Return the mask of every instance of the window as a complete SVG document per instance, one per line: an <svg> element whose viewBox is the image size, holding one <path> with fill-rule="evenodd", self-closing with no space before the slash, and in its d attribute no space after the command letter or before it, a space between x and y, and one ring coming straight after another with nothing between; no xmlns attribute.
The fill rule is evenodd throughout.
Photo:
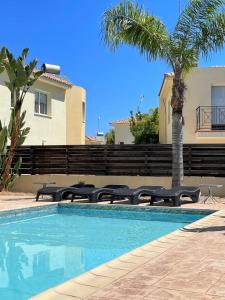
<svg viewBox="0 0 225 300"><path fill-rule="evenodd" d="M35 113L45 115L49 114L48 113L48 98L47 94L46 94L42 92L36 92L35 95Z"/></svg>
<svg viewBox="0 0 225 300"><path fill-rule="evenodd" d="M225 86L212 86L211 93L211 129L214 130L225 130ZM206 108L205 107L206 114L205 112L205 116L210 122L210 111L207 112Z"/></svg>

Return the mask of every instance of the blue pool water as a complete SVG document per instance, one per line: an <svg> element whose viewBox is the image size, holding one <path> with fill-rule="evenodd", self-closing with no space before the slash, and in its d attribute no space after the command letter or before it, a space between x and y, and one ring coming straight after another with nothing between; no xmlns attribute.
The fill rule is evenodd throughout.
<svg viewBox="0 0 225 300"><path fill-rule="evenodd" d="M9 300L22 300L30 297L110 260L146 243L171 232L205 216L208 212L199 214L193 213L172 213L168 211L150 210L112 209L98 209L94 207L75 205L71 207L67 205L51 206L51 207L0 214L0 299Z"/></svg>

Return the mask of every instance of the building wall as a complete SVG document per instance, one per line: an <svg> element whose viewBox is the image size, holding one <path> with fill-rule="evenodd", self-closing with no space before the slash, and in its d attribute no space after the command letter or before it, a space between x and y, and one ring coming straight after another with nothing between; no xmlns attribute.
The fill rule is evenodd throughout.
<svg viewBox="0 0 225 300"><path fill-rule="evenodd" d="M121 142L125 144L132 144L134 140L134 138L130 131L130 125L128 124L114 124L115 130L115 144L120 144Z"/></svg>
<svg viewBox="0 0 225 300"><path fill-rule="evenodd" d="M162 144L172 143L172 116L170 102L171 104L172 88L172 79L171 77L167 77L165 81L165 83L161 92L159 104L159 142Z"/></svg>
<svg viewBox="0 0 225 300"><path fill-rule="evenodd" d="M13 187L13 191L18 192L31 192L36 193L37 190L43 186L36 183L41 182L55 182L55 185L60 186L67 186L81 182L93 184L97 187L102 187L109 184L123 184L127 185L132 188L134 188L145 185L161 185L168 188L171 187L172 179L171 177L161 177L139 176L106 176L84 175L22 175L16 179L15 183ZM184 177L184 185L191 186L198 186L201 184L219 184L224 186L222 188L218 188L213 190L213 194L216 196L225 197L225 191L224 178L220 177L205 177L191 176L189 177ZM207 188L201 188L202 194L207 194L208 192Z"/></svg>
<svg viewBox="0 0 225 300"><path fill-rule="evenodd" d="M77 86L73 86L72 88L67 90L66 93L66 104L67 102L66 115L67 120L66 125L67 130L66 139L66 143L70 145L77 144L85 144L85 133L86 111L86 91L82 88Z"/></svg>
<svg viewBox="0 0 225 300"><path fill-rule="evenodd" d="M23 106L23 110L26 110L26 126L31 128L29 135L25 141L24 145L42 145L44 141L44 145L66 144L66 115L65 92L65 88L56 86L56 85L47 83L40 79L29 91L26 96L24 100ZM5 87L4 82L7 78L5 74L1 74L0 79L0 100L2 103L0 106L0 118L4 124L8 124L10 116L11 110L11 105L10 94L9 89ZM48 93L48 109L49 113L48 116L39 115L34 113L35 95L35 91L38 90Z"/></svg>
<svg viewBox="0 0 225 300"><path fill-rule="evenodd" d="M185 122L184 129L184 143L225 143L225 131L196 131L196 108L199 106L211 106L211 90L212 86L225 86L225 67L210 67L206 68L195 68L186 76L185 81L186 86L184 106L183 113ZM168 117L168 102L170 101L172 92L172 78L167 78L160 95L160 143L171 143L172 139L172 126L171 117L172 116ZM167 109L163 111L164 103L165 101Z"/></svg>

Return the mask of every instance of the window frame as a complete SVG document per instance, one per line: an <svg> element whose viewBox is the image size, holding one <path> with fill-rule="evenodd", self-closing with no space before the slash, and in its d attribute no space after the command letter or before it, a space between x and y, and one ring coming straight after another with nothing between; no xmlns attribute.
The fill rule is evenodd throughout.
<svg viewBox="0 0 225 300"><path fill-rule="evenodd" d="M40 116L49 117L50 108L49 105L49 92L43 91L45 90L36 89L34 95L35 96L34 99L34 115ZM47 99L47 101L46 106L47 104L46 110L47 112L48 113L44 114L40 112L40 94L42 94L46 95ZM39 103L38 108L39 106L39 110L37 113L35 110L36 99L36 95L38 92L39 97L38 95L38 101Z"/></svg>

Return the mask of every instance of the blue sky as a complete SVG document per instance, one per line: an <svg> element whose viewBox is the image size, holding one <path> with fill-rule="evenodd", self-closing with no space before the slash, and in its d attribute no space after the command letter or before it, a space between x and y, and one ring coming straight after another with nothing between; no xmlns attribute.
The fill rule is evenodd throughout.
<svg viewBox="0 0 225 300"><path fill-rule="evenodd" d="M113 54L106 48L101 39L100 29L101 17L104 11L112 5L119 2L114 0L27 0L9 0L1 2L1 15L0 38L0 45L6 45L14 54L19 54L22 48L30 47L30 58L37 57L40 63L46 62L61 65L63 75L67 76L73 83L85 87L87 91L87 122L86 133L90 135L96 134L98 127L98 116L101 116L100 130L106 132L109 128L108 122L127 117L130 110L135 110L139 104L139 96L144 94L144 100L141 105L141 110L146 111L151 107L158 106L158 93L164 73L170 71L170 67L160 61L148 62L138 54L137 50L124 46ZM148 11L161 18L171 30L177 19L179 11L178 0L141 0L137 2L144 4ZM212 59L206 62L201 61L200 66L224 64L224 51L213 55ZM181 0L183 7L188 0Z"/></svg>

